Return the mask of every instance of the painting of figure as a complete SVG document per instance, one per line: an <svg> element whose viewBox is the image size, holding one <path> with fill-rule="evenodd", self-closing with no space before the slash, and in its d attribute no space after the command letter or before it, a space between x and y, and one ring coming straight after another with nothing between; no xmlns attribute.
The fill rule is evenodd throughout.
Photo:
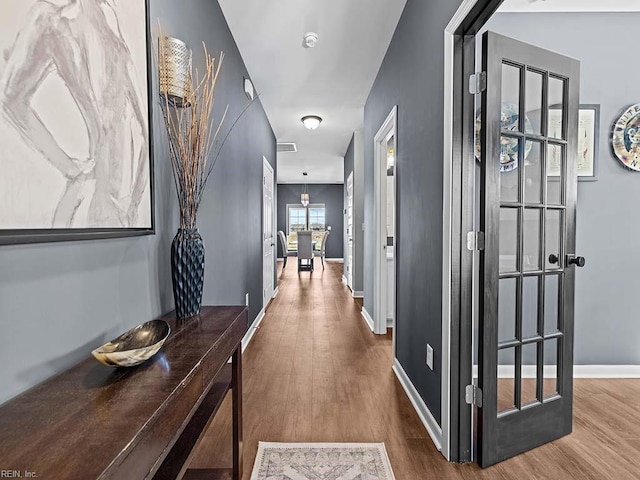
<svg viewBox="0 0 640 480"><path fill-rule="evenodd" d="M147 85L146 9L144 0L3 0L0 22L0 230L39 229L143 229L152 227L151 180Z"/></svg>

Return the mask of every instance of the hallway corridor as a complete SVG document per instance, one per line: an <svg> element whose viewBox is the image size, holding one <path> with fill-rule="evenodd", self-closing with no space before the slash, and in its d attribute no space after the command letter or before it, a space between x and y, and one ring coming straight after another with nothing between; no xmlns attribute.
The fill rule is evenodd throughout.
<svg viewBox="0 0 640 480"><path fill-rule="evenodd" d="M391 335L375 337L367 327L349 291L342 283L342 263L326 262L324 272L318 260L314 272L297 273L295 261L290 261L286 269L278 262L278 292L244 355L244 479L249 480L259 441L284 442L384 442L397 480L466 479L516 479L520 480L609 479L622 480L640 478L640 462L636 457L640 444L640 380L576 380L576 407L574 413L574 434L484 470L473 464L450 464L436 449L391 369L392 361ZM192 463L193 469L230 465L231 402L229 395L206 433Z"/></svg>

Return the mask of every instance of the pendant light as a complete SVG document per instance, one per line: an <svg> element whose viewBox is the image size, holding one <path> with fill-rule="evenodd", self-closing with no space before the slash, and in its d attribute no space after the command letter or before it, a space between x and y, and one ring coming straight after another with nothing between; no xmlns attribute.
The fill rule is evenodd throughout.
<svg viewBox="0 0 640 480"><path fill-rule="evenodd" d="M307 207L310 199L307 187L307 184L305 180L304 188L304 192L301 194L300 198L301 204L305 207ZM307 172L303 172L303 177L304 175L306 181L306 179L307 175Z"/></svg>

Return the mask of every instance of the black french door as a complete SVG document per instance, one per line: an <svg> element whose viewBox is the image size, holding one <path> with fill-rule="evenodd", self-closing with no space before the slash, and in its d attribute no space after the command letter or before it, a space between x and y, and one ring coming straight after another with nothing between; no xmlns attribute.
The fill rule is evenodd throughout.
<svg viewBox="0 0 640 480"><path fill-rule="evenodd" d="M481 181L480 227L485 236L485 248L480 252L479 355L479 385L484 399L478 417L478 461L483 466L490 465L568 434L572 428L574 285L575 266L584 265L584 259L575 256L576 169L580 63L573 59L487 31L483 37L483 70L486 74L486 88L482 94L480 147Z"/></svg>

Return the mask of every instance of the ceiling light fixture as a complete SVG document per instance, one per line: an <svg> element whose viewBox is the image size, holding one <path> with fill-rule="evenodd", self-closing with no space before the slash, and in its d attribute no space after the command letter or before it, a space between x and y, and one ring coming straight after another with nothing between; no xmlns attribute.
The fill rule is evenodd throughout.
<svg viewBox="0 0 640 480"><path fill-rule="evenodd" d="M301 120L305 127L310 130L314 130L317 129L322 121L322 118L316 115L309 115L302 117Z"/></svg>
<svg viewBox="0 0 640 480"><path fill-rule="evenodd" d="M304 34L303 39L303 46L306 48L314 48L316 45L318 41L318 34L314 32L308 32Z"/></svg>

